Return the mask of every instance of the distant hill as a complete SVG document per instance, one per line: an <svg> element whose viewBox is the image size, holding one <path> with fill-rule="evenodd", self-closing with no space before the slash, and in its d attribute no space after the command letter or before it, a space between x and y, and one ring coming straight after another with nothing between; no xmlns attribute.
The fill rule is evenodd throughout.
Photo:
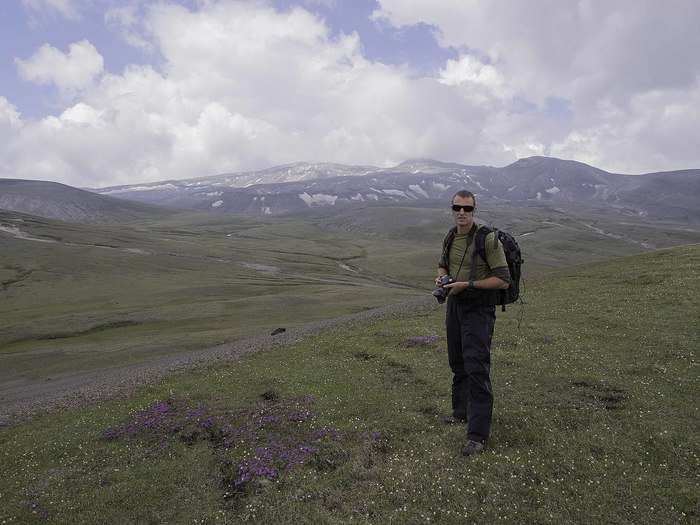
<svg viewBox="0 0 700 525"><path fill-rule="evenodd" d="M152 205L104 196L62 184L53 182L12 179L0 179L0 210L13 211L70 222L91 223L114 222L164 216L174 211Z"/></svg>
<svg viewBox="0 0 700 525"><path fill-rule="evenodd" d="M637 175L613 174L580 162L539 156L521 159L505 167L470 166L427 159L409 160L391 168L300 163L255 172L97 189L97 193L147 203L164 204L182 208L263 215L293 213L321 207L344 207L367 203L385 203L433 201L443 201L459 189L466 188L474 192L480 200L551 203L564 208L569 204L603 206L628 215L696 222L700 222L700 169Z"/></svg>

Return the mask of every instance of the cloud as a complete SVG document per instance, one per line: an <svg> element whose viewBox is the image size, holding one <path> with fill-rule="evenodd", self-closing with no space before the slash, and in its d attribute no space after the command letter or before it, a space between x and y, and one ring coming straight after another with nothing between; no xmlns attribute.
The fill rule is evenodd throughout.
<svg viewBox="0 0 700 525"><path fill-rule="evenodd" d="M61 91L70 93L82 90L91 85L95 79L103 70L104 65L102 57L95 47L87 40L84 40L70 44L68 53L64 53L48 44L44 44L28 60L15 59L20 76L25 80L39 84L53 84Z"/></svg>
<svg viewBox="0 0 700 525"><path fill-rule="evenodd" d="M132 0L134 1L115 7L108 8L103 16L107 27L121 35L125 42L134 47L142 49L146 51L153 51L153 45L143 34L142 19L143 15L142 10L142 0Z"/></svg>
<svg viewBox="0 0 700 525"><path fill-rule="evenodd" d="M668 78L628 81L626 74L642 75L640 65L620 69L639 43L639 30L620 25L614 13L603 16L599 3L578 2L568 15L558 2L539 5L550 10L557 23L536 19L526 8L462 1L403 2L382 1L376 16L394 25L428 23L435 27L440 42L457 50L456 57L447 61L435 77L418 77L406 67L392 66L367 59L358 33L335 34L321 18L300 7L278 11L265 1L242 2L207 1L190 8L171 3L128 3L110 14L106 20L152 48L159 59L158 66L129 66L120 73L104 72L100 53L87 41L72 44L67 54L45 45L30 59L17 62L21 75L34 82L49 82L72 94L56 114L39 120L24 120L5 99L0 99L0 131L8 138L0 153L0 166L8 176L49 179L89 187L201 176L230 171L257 169L300 160L391 165L418 156L468 163L504 165L523 155L547 154L587 161L604 168L632 172L691 167L698 164L700 85L693 56L689 58L694 78L670 65ZM633 28L647 27L638 13L630 23ZM601 57L598 70L593 59L605 51L619 58ZM615 41L615 26L623 49L608 50ZM571 20L588 21L581 29ZM674 41L667 49L681 49ZM683 37L692 45L694 35ZM651 37L658 45L662 36Z"/></svg>
<svg viewBox="0 0 700 525"><path fill-rule="evenodd" d="M24 7L35 15L48 15L56 13L67 19L74 20L80 18L80 9L78 4L79 0L21 0Z"/></svg>
<svg viewBox="0 0 700 525"><path fill-rule="evenodd" d="M15 107L5 98L0 95L0 144L4 144L0 151L0 176L6 177L10 177L12 173L12 165L10 161L10 149L14 140L21 131L22 124L21 116Z"/></svg>
<svg viewBox="0 0 700 525"><path fill-rule="evenodd" d="M700 125L695 104L700 72L700 36L695 23L700 17L700 3L689 0L663 4L649 0L623 0L616 2L579 1L575 3L546 0L531 2L456 0L415 0L409 3L397 0L378 0L379 6L372 17L398 27L422 23L434 26L441 45L459 50L462 59L448 62L442 73L444 82L480 84L479 62L495 69L499 80L491 90L496 96L505 85L516 101L527 101L534 115L524 115L515 106L515 126L502 122L498 127L516 132L518 121L529 121L540 130L550 128L550 133L529 133L539 136L537 141L519 141L517 134L501 134L505 147L522 152L534 149L596 162L609 169L637 172L653 169L670 169L698 165L699 157L687 151L697 150ZM543 111L550 99L566 100L568 105L567 128L562 128L556 116ZM648 126L657 126L680 140L666 140ZM531 145L524 150L518 143Z"/></svg>
<svg viewBox="0 0 700 525"><path fill-rule="evenodd" d="M653 88L691 85L700 65L700 55L696 52L700 44L700 34L696 30L695 21L700 15L700 4L691 0L674 2L673 7L649 0L623 0L616 2L598 2L582 0L575 3L544 0L529 2L454 0L415 0L409 3L398 0L379 0L380 7L372 16L398 26L426 23L435 26L442 45L484 54L521 88L542 99L555 91L562 97L607 95L643 91Z"/></svg>
<svg viewBox="0 0 700 525"><path fill-rule="evenodd" d="M14 106L4 97L0 96L0 129L9 128L7 129L14 128L21 126L21 119L20 114Z"/></svg>
<svg viewBox="0 0 700 525"><path fill-rule="evenodd" d="M431 78L417 79L402 69L365 59L357 33L334 35L320 18L299 7L281 12L262 2L212 2L193 10L167 3L148 7L142 37L147 37L162 58L161 67L130 66L121 74L104 74L59 115L25 123L15 142L15 172L25 178L49 178L83 186L91 186L206 175L225 171L255 169L298 160L311 160L388 165L413 157L431 155L447 159L499 162L514 159L480 135L489 108L454 88ZM45 150L37 156L35 144L45 144Z"/></svg>
<svg viewBox="0 0 700 525"><path fill-rule="evenodd" d="M337 0L302 0L302 3L310 7L314 7L319 6L324 7L328 9L335 8L337 5Z"/></svg>
<svg viewBox="0 0 700 525"><path fill-rule="evenodd" d="M475 97L482 102L490 97L505 99L513 97L514 93L499 70L492 65L483 63L478 59L470 55L462 55L456 60L448 59L444 67L439 74L439 82L451 86L460 86L466 96Z"/></svg>
<svg viewBox="0 0 700 525"><path fill-rule="evenodd" d="M644 171L662 171L673 167L678 169L699 167L700 135L700 75L693 86L687 89L674 89L652 90L633 96L622 110L604 100L596 109L596 114L601 116L598 120L590 119L592 124L574 129L560 142L552 144L551 155L577 158L596 165L603 165L612 171L627 172L643 163Z"/></svg>

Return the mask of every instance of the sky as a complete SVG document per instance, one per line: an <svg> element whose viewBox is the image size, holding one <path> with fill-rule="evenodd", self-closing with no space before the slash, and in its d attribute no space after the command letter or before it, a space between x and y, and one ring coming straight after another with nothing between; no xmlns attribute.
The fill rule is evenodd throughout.
<svg viewBox="0 0 700 525"><path fill-rule="evenodd" d="M416 157L475 165L503 166L525 156L543 155L576 160L613 172L633 174L700 167L700 2L693 0L488 0L1 0L0 5L0 177L49 180L81 187L99 187L255 170L298 161L390 166Z"/></svg>

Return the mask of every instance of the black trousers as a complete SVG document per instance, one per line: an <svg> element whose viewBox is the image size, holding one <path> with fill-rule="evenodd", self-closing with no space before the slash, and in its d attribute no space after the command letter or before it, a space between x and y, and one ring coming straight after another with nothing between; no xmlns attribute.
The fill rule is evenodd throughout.
<svg viewBox="0 0 700 525"><path fill-rule="evenodd" d="M488 439L491 425L493 406L493 396L490 378L490 350L495 321L495 306L486 306L460 302L454 298L448 297L446 313L446 323L449 365L453 373L452 394L453 416L467 420L468 439L483 441Z"/></svg>

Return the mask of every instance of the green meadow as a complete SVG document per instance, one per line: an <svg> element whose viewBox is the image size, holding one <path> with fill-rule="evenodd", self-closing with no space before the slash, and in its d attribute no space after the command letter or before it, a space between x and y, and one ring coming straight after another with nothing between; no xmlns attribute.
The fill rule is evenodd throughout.
<svg viewBox="0 0 700 525"><path fill-rule="evenodd" d="M698 382L700 246L689 245L534 273L526 282L524 303L499 312L491 358L496 401L493 434L486 453L468 460L459 454L465 438L464 428L443 426L439 416L449 413L450 377L445 348L443 307L436 305L379 319L331 329L302 341L206 368L173 375L159 383L145 386L131 397L49 414L0 431L0 523L553 523L697 523L699 504ZM288 249L304 256L255 259L252 247L246 256L250 262L273 265L318 264L317 278L347 282L356 303L330 312L360 308L362 292L382 304L412 290L378 282L383 261L371 259L378 244L369 234L341 253L367 272L365 281L341 273L325 249L304 237ZM190 317L205 325L193 312L206 308L207 287L222 286L232 275L216 280L214 271L203 282L182 284L201 293L182 294L173 283L132 283L133 305L142 304L143 328L185 315L185 295L200 299ZM171 250L186 253L185 231L230 233L230 228L215 223L179 230L162 228L157 242L178 244ZM280 224L238 230L271 241L264 250L279 248ZM174 300L147 317L149 295L157 292ZM92 302L110 320L119 310L105 290L104 303ZM148 273L148 259L124 258L129 270ZM257 290L264 275L252 272L236 281ZM39 311L47 319L67 314L47 300ZM313 284L309 276L295 288L318 291L341 284ZM234 257L222 234L214 257ZM181 261L180 273L203 263L192 257ZM20 312L13 317L13 334L19 333ZM63 299L79 305L81 291ZM112 284L108 291L127 287L127 280ZM80 337L107 336L107 329ZM53 330L74 328L56 321ZM314 230L321 236L337 224ZM158 251L156 241L144 248ZM361 229L348 221L340 226ZM224 317L225 309L209 314ZM368 293L376 285L383 293Z"/></svg>

